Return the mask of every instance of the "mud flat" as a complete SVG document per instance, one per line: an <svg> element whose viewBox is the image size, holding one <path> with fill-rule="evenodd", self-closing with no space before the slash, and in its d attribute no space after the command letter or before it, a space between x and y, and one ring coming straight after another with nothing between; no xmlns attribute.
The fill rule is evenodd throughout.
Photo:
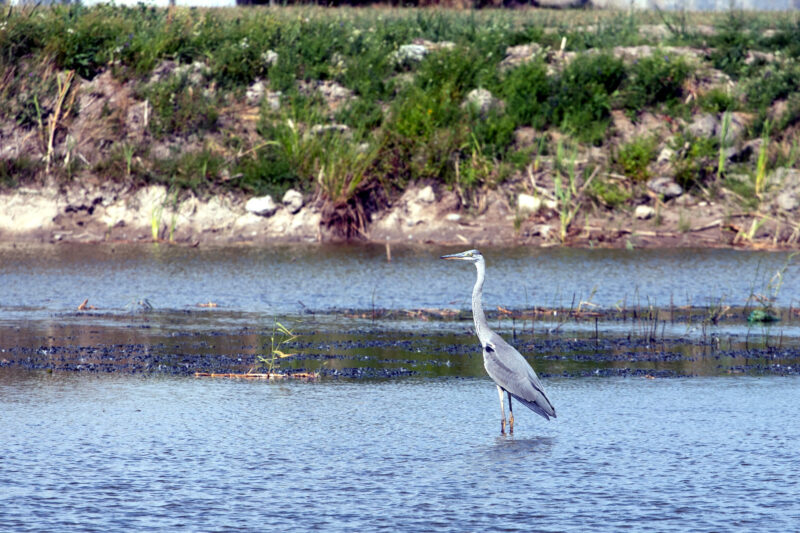
<svg viewBox="0 0 800 533"><path fill-rule="evenodd" d="M471 378L484 376L481 354L468 322L460 320L411 329L394 327L391 319L368 323L363 320L346 318L359 313L348 312L338 320L339 326L294 331L296 336L279 348L290 357L269 359L274 330L244 327L200 329L184 329L179 322L170 327L139 321L107 325L88 317L84 324L27 323L1 326L0 367L52 372L119 373L192 376L196 373L238 373L274 371L287 374L313 372L325 379L432 377ZM605 320L594 329L590 320L583 323L586 327L540 322L534 335L506 323L502 330L544 377L624 376L653 378L739 374L768 375L800 374L800 339L785 335L782 329L751 328L741 322L719 329L709 326L708 331L690 333L685 323L655 332L652 328L627 318L624 325Z"/></svg>

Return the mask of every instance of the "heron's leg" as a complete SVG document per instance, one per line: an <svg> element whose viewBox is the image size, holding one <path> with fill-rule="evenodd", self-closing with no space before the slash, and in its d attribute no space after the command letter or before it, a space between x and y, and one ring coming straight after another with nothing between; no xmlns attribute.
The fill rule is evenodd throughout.
<svg viewBox="0 0 800 533"><path fill-rule="evenodd" d="M501 411L501 434L505 434L505 429L506 421L504 409L503 389L498 385L497 387L499 395Z"/></svg>
<svg viewBox="0 0 800 533"><path fill-rule="evenodd" d="M512 404L512 398L510 393L508 393L509 413L509 433L513 434L514 428L514 420Z"/></svg>

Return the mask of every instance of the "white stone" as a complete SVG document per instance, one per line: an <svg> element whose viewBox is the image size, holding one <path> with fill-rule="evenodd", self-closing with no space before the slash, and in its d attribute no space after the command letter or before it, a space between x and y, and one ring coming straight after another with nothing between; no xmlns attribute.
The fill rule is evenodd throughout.
<svg viewBox="0 0 800 533"><path fill-rule="evenodd" d="M689 125L688 130L693 136L703 138L710 138L714 136L720 126L719 122L716 117L708 113L704 113L695 117L692 123Z"/></svg>
<svg viewBox="0 0 800 533"><path fill-rule="evenodd" d="M634 215L636 219L646 220L652 218L655 214L655 210L653 207L645 205L640 205L635 208Z"/></svg>
<svg viewBox="0 0 800 533"><path fill-rule="evenodd" d="M547 224L543 224L533 227L532 233L534 236L538 234L540 236L545 239L547 239L552 231L552 226Z"/></svg>
<svg viewBox="0 0 800 533"><path fill-rule="evenodd" d="M472 90L467 94L463 105L472 107L482 115L487 114L490 110L498 105L498 100L494 97L490 91L482 88L478 88Z"/></svg>
<svg viewBox="0 0 800 533"><path fill-rule="evenodd" d="M19 232L35 230L40 228L44 229L52 227L54 218L59 214L59 208L57 198L49 197L45 194L35 193L30 195L16 194L0 194L0 227Z"/></svg>
<svg viewBox="0 0 800 533"><path fill-rule="evenodd" d="M278 61L279 57L278 53L272 50L267 50L261 54L261 59L265 66L271 66L275 65Z"/></svg>
<svg viewBox="0 0 800 533"><path fill-rule="evenodd" d="M784 191L779 194L776 199L776 204L781 210L788 211L792 211L796 209L800 204L796 192L792 191Z"/></svg>
<svg viewBox="0 0 800 533"><path fill-rule="evenodd" d="M401 45L394 55L396 62L400 64L407 64L420 62L429 52L428 48L426 46L419 44L408 44L406 45Z"/></svg>
<svg viewBox="0 0 800 533"><path fill-rule="evenodd" d="M664 163L669 163L674 157L675 153L672 149L668 147L664 147L660 152L657 158L657 164Z"/></svg>
<svg viewBox="0 0 800 533"><path fill-rule="evenodd" d="M266 102L269 108L273 111L278 111L281 106L282 91L274 91L266 90Z"/></svg>
<svg viewBox="0 0 800 533"><path fill-rule="evenodd" d="M349 126L342 124L319 124L312 126L309 132L313 135L323 135L331 133L337 133L344 134L349 132L350 130Z"/></svg>
<svg viewBox="0 0 800 533"><path fill-rule="evenodd" d="M664 199L667 200L681 196L684 192L681 186L675 182L672 178L665 176L661 176L653 178L647 182L647 188L659 195L663 196Z"/></svg>
<svg viewBox="0 0 800 533"><path fill-rule="evenodd" d="M291 214L295 214L302 208L304 203L303 196L301 193L293 189L287 190L282 199L283 204Z"/></svg>
<svg viewBox="0 0 800 533"><path fill-rule="evenodd" d="M517 205L518 211L522 214L528 214L535 213L542 207L542 202L540 198L524 193L520 193L517 200Z"/></svg>
<svg viewBox="0 0 800 533"><path fill-rule="evenodd" d="M275 203L270 194L262 197L254 197L248 200L244 208L249 212L262 216L268 217L274 214L278 207Z"/></svg>
<svg viewBox="0 0 800 533"><path fill-rule="evenodd" d="M457 213L448 213L445 218L447 221L454 222L459 222L462 218L461 214Z"/></svg>
<svg viewBox="0 0 800 533"><path fill-rule="evenodd" d="M428 185L419 191L416 200L419 202L429 204L434 203L436 199L432 186Z"/></svg>
<svg viewBox="0 0 800 533"><path fill-rule="evenodd" d="M258 79L256 82L249 86L246 92L246 100L248 104L253 106L258 105L266 92L266 88L264 82Z"/></svg>

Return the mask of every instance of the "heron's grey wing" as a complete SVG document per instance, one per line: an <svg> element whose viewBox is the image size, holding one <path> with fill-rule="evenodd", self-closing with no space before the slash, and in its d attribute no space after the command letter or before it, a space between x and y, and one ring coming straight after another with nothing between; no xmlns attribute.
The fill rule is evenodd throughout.
<svg viewBox="0 0 800 533"><path fill-rule="evenodd" d="M499 386L507 391L519 401L538 414L548 419L556 416L555 410L546 395L539 379L534 370L521 354L498 335L492 331L489 341L483 346L485 368L490 376Z"/></svg>

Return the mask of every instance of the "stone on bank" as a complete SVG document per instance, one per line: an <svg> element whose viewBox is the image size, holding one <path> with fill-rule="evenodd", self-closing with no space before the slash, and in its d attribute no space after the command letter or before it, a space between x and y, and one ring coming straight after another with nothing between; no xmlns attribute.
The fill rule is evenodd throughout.
<svg viewBox="0 0 800 533"><path fill-rule="evenodd" d="M254 197L248 200L245 206L246 211L261 216L268 217L273 215L278 208L270 194L262 197Z"/></svg>

